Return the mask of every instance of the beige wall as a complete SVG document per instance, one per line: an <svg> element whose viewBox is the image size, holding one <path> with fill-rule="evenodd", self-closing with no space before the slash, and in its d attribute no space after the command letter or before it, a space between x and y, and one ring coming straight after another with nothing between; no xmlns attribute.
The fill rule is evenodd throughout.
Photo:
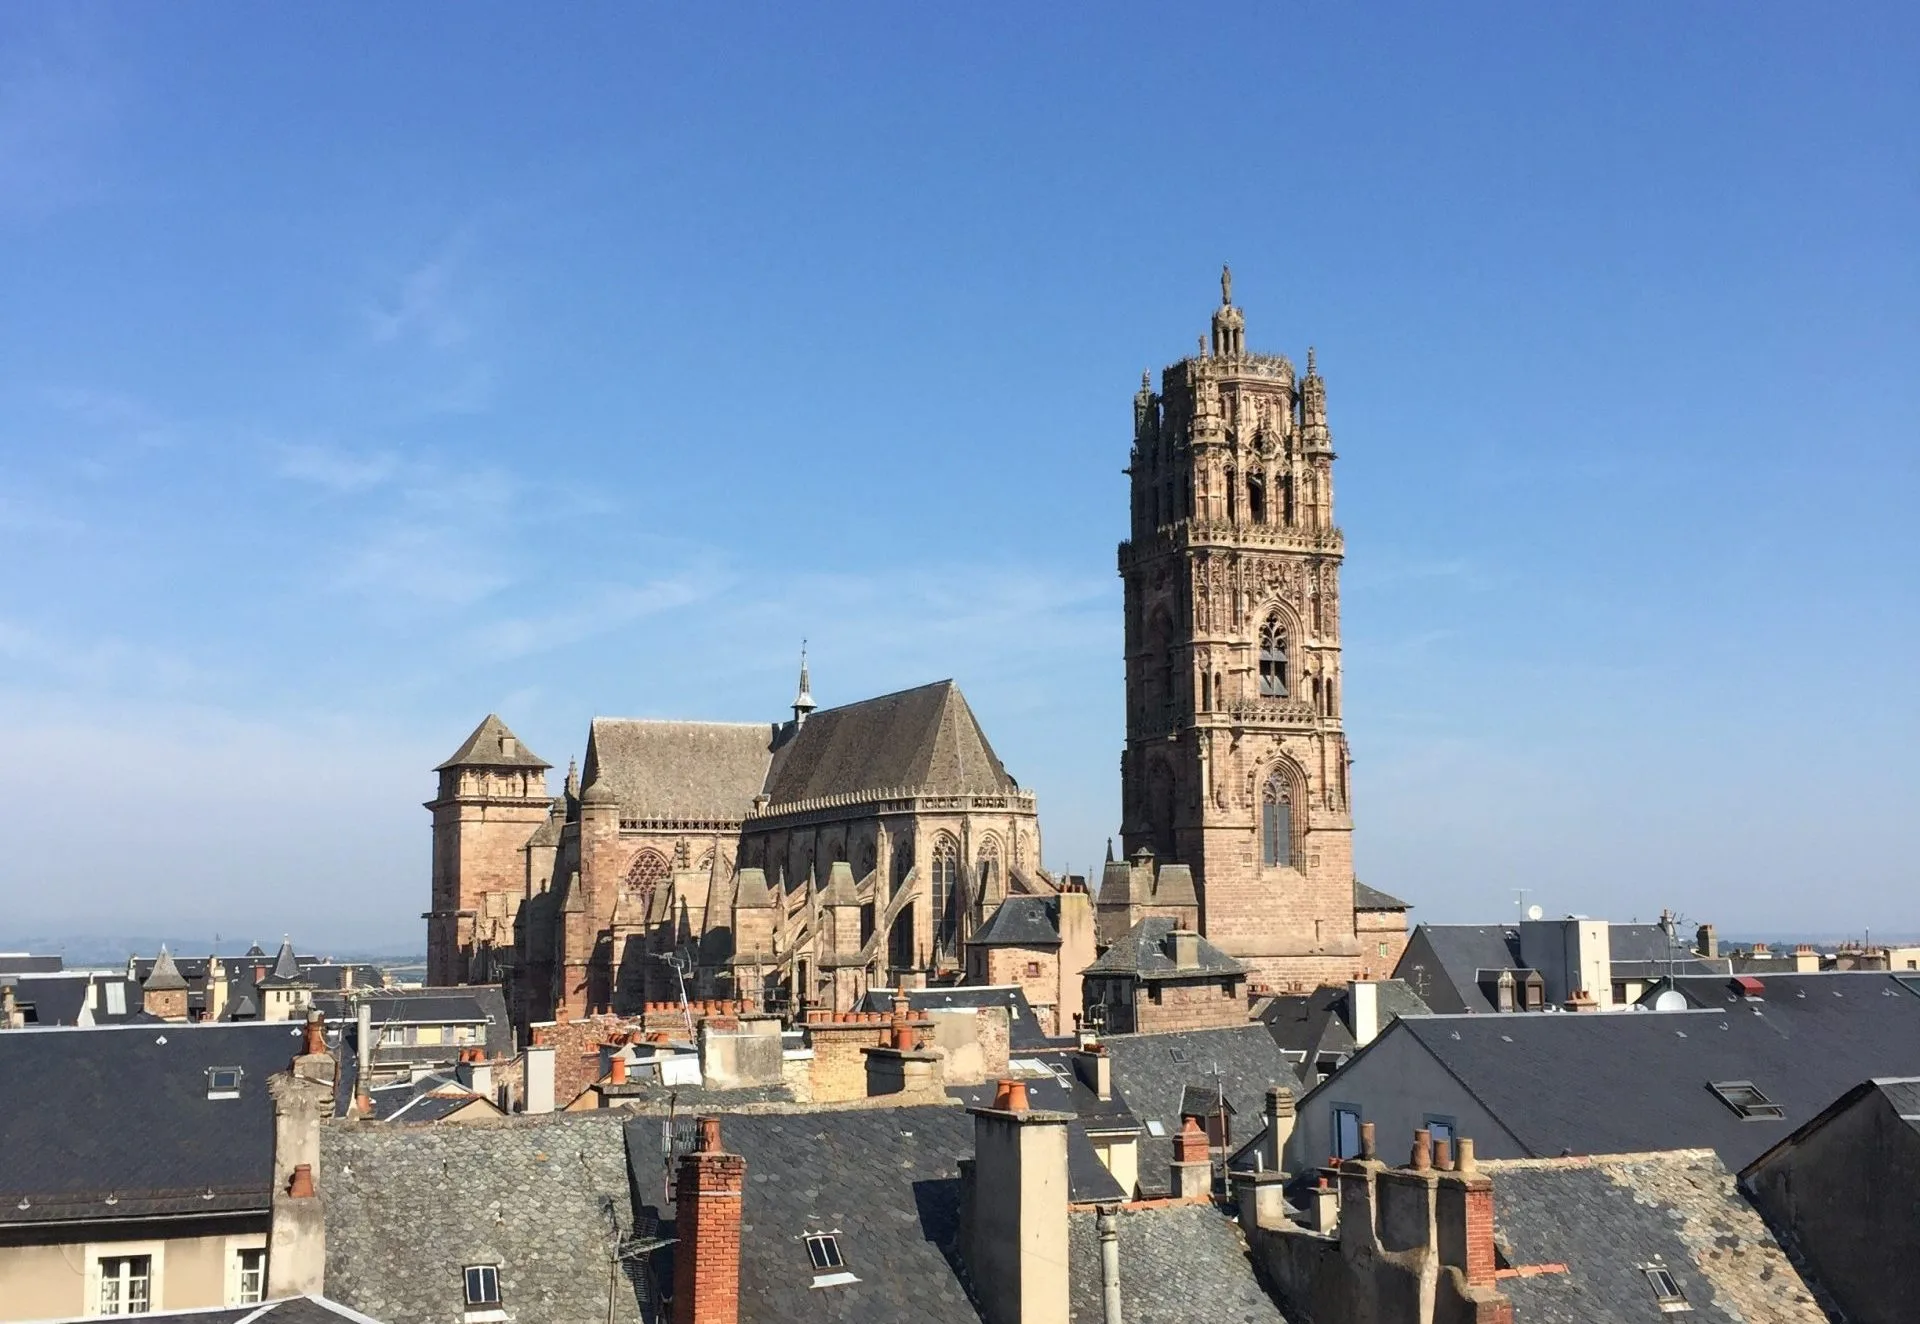
<svg viewBox="0 0 1920 1324"><path fill-rule="evenodd" d="M151 1255L153 1262L153 1310L224 1306L237 1303L236 1254L243 1248L264 1248L268 1239L264 1228L258 1232L117 1240L89 1240L81 1229L72 1241L46 1244L0 1246L0 1321L35 1320L93 1314L97 1284L89 1272L99 1258L124 1255Z"/></svg>

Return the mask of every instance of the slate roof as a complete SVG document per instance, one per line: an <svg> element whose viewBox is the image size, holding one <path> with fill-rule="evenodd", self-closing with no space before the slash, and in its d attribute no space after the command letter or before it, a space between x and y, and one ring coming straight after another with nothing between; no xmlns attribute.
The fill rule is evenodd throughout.
<svg viewBox="0 0 1920 1324"><path fill-rule="evenodd" d="M957 1159L972 1154L974 1119L959 1107L921 1107L727 1116L721 1124L722 1146L746 1159L739 1302L741 1324L782 1324L786 1321L926 1321L930 1324L978 1324L979 1318L955 1272L951 1249L957 1237L960 1203ZM810 1232L835 1232L846 1267L860 1282L816 1289L803 1237ZM658 1123L634 1122L628 1131L635 1189L659 1193Z"/></svg>
<svg viewBox="0 0 1920 1324"><path fill-rule="evenodd" d="M55 973L0 974L0 986L11 986L29 1026L72 1026L159 1022L159 1018L144 1013L141 986L121 975L81 971L63 971ZM112 1011L107 990L110 985L121 988L120 1012ZM88 986L95 986L94 1007L87 1008Z"/></svg>
<svg viewBox="0 0 1920 1324"><path fill-rule="evenodd" d="M143 989L150 991L185 991L188 987L188 982L182 975L165 945L163 944L155 961L142 982Z"/></svg>
<svg viewBox="0 0 1920 1324"><path fill-rule="evenodd" d="M1193 966L1179 967L1166 952L1167 938L1178 926L1172 917L1149 917L1139 921L1083 971L1083 975L1125 975L1144 980L1237 976L1245 976L1247 967L1202 937L1197 940L1197 963Z"/></svg>
<svg viewBox="0 0 1920 1324"><path fill-rule="evenodd" d="M1121 1210L1117 1222L1123 1319L1130 1324L1282 1324L1284 1317L1254 1276L1243 1235L1236 1221L1208 1204ZM1101 1324L1105 1321L1096 1213L1086 1212L1069 1215L1070 1324Z"/></svg>
<svg viewBox="0 0 1920 1324"><path fill-rule="evenodd" d="M1009 1013L1009 1048L1014 1051L1036 1050L1055 1044L1041 1030L1022 988L1016 985L983 985L907 989L909 1005L916 1014L934 1010L994 1006L1005 1007ZM891 1012L894 989L872 988L867 991L856 1009L869 1012Z"/></svg>
<svg viewBox="0 0 1920 1324"><path fill-rule="evenodd" d="M1335 1088L1346 1071L1404 1034L1423 1047L1500 1122L1520 1148L1535 1157L1711 1147L1736 1170L1823 1110L1837 1095L1864 1078L1920 1072L1920 999L1882 972L1842 977L1842 985L1776 993L1771 980L1767 1000L1696 1011L1532 1014L1417 1017L1398 1021L1318 1089ZM1750 1081L1785 1111L1783 1120L1745 1120L1707 1088L1715 1081ZM1832 975L1805 975L1799 981L1834 981Z"/></svg>
<svg viewBox="0 0 1920 1324"><path fill-rule="evenodd" d="M303 975L318 989L341 990L347 986L347 976L351 974L353 991L365 988L379 989L385 985L385 975L378 966L364 963L339 963L329 961L303 966Z"/></svg>
<svg viewBox="0 0 1920 1324"><path fill-rule="evenodd" d="M373 1105L373 1120L410 1124L427 1123L437 1121L464 1107L487 1098L463 1085L451 1073L431 1073L416 1081L405 1081L370 1089L367 1094ZM343 1105L350 1096L339 1099Z"/></svg>
<svg viewBox="0 0 1920 1324"><path fill-rule="evenodd" d="M548 769L550 765L526 748L497 715L489 714L455 752L434 770L441 771L466 766ZM503 742L509 738L514 742L514 752L506 753Z"/></svg>
<svg viewBox="0 0 1920 1324"><path fill-rule="evenodd" d="M330 1023L339 1022L357 1035L357 1008L362 1001L369 1005L371 1023L377 1027L393 1024L470 1025L483 1028L483 1045L491 1058L504 1058L513 1052L513 1033L502 989L489 985L407 988L357 989L349 993L315 993L311 1004L324 1013ZM464 1045L445 1043L436 1045L375 1044L375 1065L417 1061L423 1063L453 1060Z"/></svg>
<svg viewBox="0 0 1920 1324"><path fill-rule="evenodd" d="M812 714L774 753L764 787L774 807L823 796L897 789L929 794L997 794L1019 789L993 751L963 695L950 679Z"/></svg>
<svg viewBox="0 0 1920 1324"><path fill-rule="evenodd" d="M1516 1319L1536 1324L1602 1324L1663 1319L1644 1267L1656 1263L1671 1273L1693 1310L1679 1317L1702 1324L1824 1324L1825 1317L1789 1260L1711 1150L1693 1149L1673 1152L1560 1160L1488 1161L1481 1166L1493 1180L1497 1254L1503 1266L1565 1265L1565 1271L1502 1278L1497 1288L1514 1301Z"/></svg>
<svg viewBox="0 0 1920 1324"><path fill-rule="evenodd" d="M1406 981L1437 1010L1496 1012L1496 1004L1479 982L1479 971L1522 967L1518 931L1511 926L1497 925L1420 924L1415 929L1406 952L1393 974ZM1425 949L1429 949L1438 968L1429 968Z"/></svg>
<svg viewBox="0 0 1920 1324"><path fill-rule="evenodd" d="M592 721L583 775L585 785L614 792L623 818L694 822L740 822L749 811L766 778L774 729L771 724L601 718Z"/></svg>
<svg viewBox="0 0 1920 1324"><path fill-rule="evenodd" d="M61 972L64 968L63 958L59 955L38 955L27 953L0 953L0 974L39 973Z"/></svg>
<svg viewBox="0 0 1920 1324"><path fill-rule="evenodd" d="M1354 907L1358 910L1389 910L1404 911L1412 908L1411 904L1363 883L1356 878L1353 885L1354 895Z"/></svg>
<svg viewBox="0 0 1920 1324"><path fill-rule="evenodd" d="M283 940L271 969L263 980L257 981L260 987L293 985L305 983L302 969L289 940Z"/></svg>
<svg viewBox="0 0 1920 1324"><path fill-rule="evenodd" d="M610 1315L619 1324L652 1319L640 1311L634 1290L616 1268L612 1252L634 1232L621 1113L561 1114L440 1127L372 1127L330 1122L321 1129L321 1191L327 1230L326 1287L333 1298L392 1324L441 1324L461 1316L463 1266L498 1262L504 1308L517 1320L602 1322Z"/></svg>
<svg viewBox="0 0 1920 1324"><path fill-rule="evenodd" d="M1158 1122L1166 1133L1162 1138L1143 1133L1138 1143L1142 1192L1164 1192L1170 1180L1173 1135L1180 1129L1182 1102L1188 1085L1224 1092L1238 1118L1229 1141L1236 1146L1261 1126L1267 1088L1278 1084L1299 1091L1300 1082L1294 1066L1263 1026L1252 1022L1244 1026L1196 1031L1105 1036L1101 1041L1112 1058L1112 1081L1142 1123Z"/></svg>
<svg viewBox="0 0 1920 1324"><path fill-rule="evenodd" d="M970 945L986 947L1058 947L1061 942L1057 924L1058 899L1046 896L1008 896L970 940Z"/></svg>
<svg viewBox="0 0 1920 1324"><path fill-rule="evenodd" d="M5 1119L5 1146L0 1148L0 1223L20 1224L59 1219L106 1219L189 1212L264 1211L269 1205L272 1165L272 1111L265 1084L269 1076L287 1069L300 1044L301 1027L294 1022L258 1024L154 1024L0 1033L0 1117ZM239 1066L242 1074L238 1099L208 1099L208 1069Z"/></svg>

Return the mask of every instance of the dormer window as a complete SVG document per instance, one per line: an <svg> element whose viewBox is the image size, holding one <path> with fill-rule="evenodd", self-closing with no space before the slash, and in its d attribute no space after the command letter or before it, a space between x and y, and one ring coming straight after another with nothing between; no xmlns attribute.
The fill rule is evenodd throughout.
<svg viewBox="0 0 1920 1324"><path fill-rule="evenodd" d="M206 1097L211 1100L237 1099L240 1095L240 1086L244 1072L239 1066L215 1067L207 1069L208 1088Z"/></svg>
<svg viewBox="0 0 1920 1324"><path fill-rule="evenodd" d="M805 1239L807 1248L813 1267L817 1270L838 1269L844 1267L844 1260L840 1252L836 1234L810 1234Z"/></svg>
<svg viewBox="0 0 1920 1324"><path fill-rule="evenodd" d="M836 1234L827 1232L805 1234L804 1238L810 1261L815 1273L811 1285L814 1289L846 1285L860 1281L857 1276L846 1270Z"/></svg>
<svg viewBox="0 0 1920 1324"><path fill-rule="evenodd" d="M1670 1271L1662 1265L1652 1264L1643 1267L1658 1306L1663 1313L1690 1312L1692 1308L1685 1295Z"/></svg>

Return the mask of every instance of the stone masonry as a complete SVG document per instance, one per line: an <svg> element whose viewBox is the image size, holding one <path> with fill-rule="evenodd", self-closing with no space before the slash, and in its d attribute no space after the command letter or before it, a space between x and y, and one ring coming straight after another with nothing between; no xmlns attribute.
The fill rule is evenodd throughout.
<svg viewBox="0 0 1920 1324"><path fill-rule="evenodd" d="M1145 377L1134 403L1131 537L1118 548L1125 603L1127 743L1121 764L1125 852L1190 865L1200 898L1202 931L1218 947L1249 965L1254 980L1282 988L1345 980L1367 965L1355 928L1348 748L1342 725L1338 572L1345 548L1332 509L1332 447L1323 382L1310 350L1304 378L1285 357L1248 352L1243 312L1231 303L1230 277L1223 272L1221 302L1200 352L1165 369L1157 393Z"/></svg>

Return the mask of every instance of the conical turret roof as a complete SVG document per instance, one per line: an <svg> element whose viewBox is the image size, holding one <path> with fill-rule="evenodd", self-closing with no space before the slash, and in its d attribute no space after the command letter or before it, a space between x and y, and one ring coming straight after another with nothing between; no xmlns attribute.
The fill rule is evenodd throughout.
<svg viewBox="0 0 1920 1324"><path fill-rule="evenodd" d="M147 992L183 990L188 988L187 982L180 973L166 946L162 944L158 957L143 987Z"/></svg>
<svg viewBox="0 0 1920 1324"><path fill-rule="evenodd" d="M441 771L461 767L502 767L547 769L552 766L527 749L496 714L488 714L456 752L434 770Z"/></svg>

